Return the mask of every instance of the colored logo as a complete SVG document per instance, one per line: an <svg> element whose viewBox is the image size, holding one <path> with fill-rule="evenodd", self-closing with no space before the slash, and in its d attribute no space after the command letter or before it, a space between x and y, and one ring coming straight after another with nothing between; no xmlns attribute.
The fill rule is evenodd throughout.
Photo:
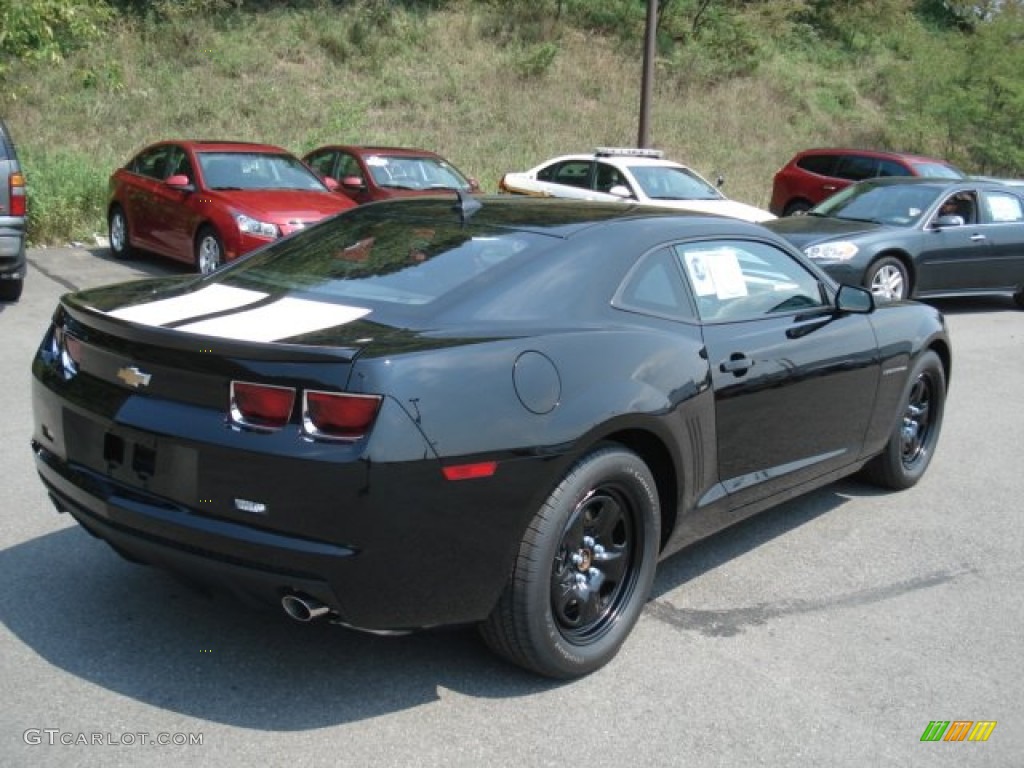
<svg viewBox="0 0 1024 768"><path fill-rule="evenodd" d="M152 377L149 373L145 373L135 366L122 368L117 372L117 377L127 385L133 388L137 388L141 386L148 386Z"/></svg>
<svg viewBox="0 0 1024 768"><path fill-rule="evenodd" d="M997 725L997 721L930 721L919 741L955 741L959 742L966 741L987 741Z"/></svg>

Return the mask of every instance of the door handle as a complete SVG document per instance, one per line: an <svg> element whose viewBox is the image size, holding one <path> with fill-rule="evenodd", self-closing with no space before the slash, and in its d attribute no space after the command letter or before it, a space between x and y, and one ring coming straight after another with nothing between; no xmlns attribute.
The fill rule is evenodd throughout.
<svg viewBox="0 0 1024 768"><path fill-rule="evenodd" d="M986 236L982 234L974 234L969 237L972 242L979 242L987 240Z"/></svg>
<svg viewBox="0 0 1024 768"><path fill-rule="evenodd" d="M745 375L754 364L754 361L742 353L735 352L730 355L729 359L721 362L719 366L721 372L726 373L732 373L737 377Z"/></svg>

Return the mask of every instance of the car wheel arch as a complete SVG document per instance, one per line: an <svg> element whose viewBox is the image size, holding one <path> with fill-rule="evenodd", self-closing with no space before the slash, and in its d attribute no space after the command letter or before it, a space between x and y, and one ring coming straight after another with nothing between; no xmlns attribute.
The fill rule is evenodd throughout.
<svg viewBox="0 0 1024 768"><path fill-rule="evenodd" d="M609 432L584 443L574 453L569 465L584 456L603 447L612 446L622 447L635 453L647 466L654 478L659 501L661 522L661 539L659 543L659 551L663 550L675 528L677 519L681 467L665 440L655 432L643 427L630 427Z"/></svg>

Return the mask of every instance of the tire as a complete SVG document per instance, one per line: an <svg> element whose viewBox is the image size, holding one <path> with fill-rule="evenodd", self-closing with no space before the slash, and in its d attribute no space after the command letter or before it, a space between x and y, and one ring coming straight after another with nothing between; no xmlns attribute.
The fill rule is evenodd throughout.
<svg viewBox="0 0 1024 768"><path fill-rule="evenodd" d="M872 263L866 273L863 285L871 291L877 299L893 301L909 298L910 292L910 279L906 266L896 257L883 257Z"/></svg>
<svg viewBox="0 0 1024 768"><path fill-rule="evenodd" d="M635 454L617 445L596 449L573 466L534 516L523 538L508 584L490 616L479 627L485 643L497 654L522 667L549 677L567 679L583 676L603 666L614 657L638 619L649 594L654 577L660 537L660 509L654 479L645 463Z"/></svg>
<svg viewBox="0 0 1024 768"><path fill-rule="evenodd" d="M108 218L108 234L111 254L117 259L126 259L131 258L133 254L126 217L123 210L118 204L111 208Z"/></svg>
<svg viewBox="0 0 1024 768"><path fill-rule="evenodd" d="M0 301L10 302L14 302L18 301L23 291L24 279L3 280L0 280Z"/></svg>
<svg viewBox="0 0 1024 768"><path fill-rule="evenodd" d="M1018 308L1024 309L1024 287L1015 293L1013 297L1015 303Z"/></svg>
<svg viewBox="0 0 1024 768"><path fill-rule="evenodd" d="M202 274L210 274L223 264L223 242L213 227L203 226L196 235L194 254L194 264L196 271Z"/></svg>
<svg viewBox="0 0 1024 768"><path fill-rule="evenodd" d="M863 476L868 482L888 489L899 490L910 488L920 480L930 463L940 435L943 420L946 395L946 382L944 369L938 355L933 351L926 351L917 359L907 380L901 401L903 409L895 425L885 449L864 468Z"/></svg>
<svg viewBox="0 0 1024 768"><path fill-rule="evenodd" d="M808 202L804 200L794 200L787 204L783 212L783 216L787 217L803 213L811 209L812 205Z"/></svg>

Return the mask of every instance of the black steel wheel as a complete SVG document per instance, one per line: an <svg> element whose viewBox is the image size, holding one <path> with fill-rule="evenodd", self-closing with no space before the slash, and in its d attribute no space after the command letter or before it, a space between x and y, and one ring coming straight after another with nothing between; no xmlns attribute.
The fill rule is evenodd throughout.
<svg viewBox="0 0 1024 768"><path fill-rule="evenodd" d="M946 393L946 379L941 361L935 351L926 351L916 362L907 381L902 401L903 409L884 450L865 467L864 475L869 481L886 488L901 490L915 485L923 475L931 461L941 431Z"/></svg>
<svg viewBox="0 0 1024 768"><path fill-rule="evenodd" d="M598 449L579 461L568 473L534 517L525 534L509 582L491 616L480 626L483 639L496 653L525 668L554 678L573 678L593 672L613 658L636 623L649 594L654 575L660 536L660 511L655 482L646 464L635 454L616 445Z"/></svg>
<svg viewBox="0 0 1024 768"><path fill-rule="evenodd" d="M108 218L108 225L109 247L112 255L119 259L126 259L132 257L132 247L130 241L127 220L124 212L120 205L115 204L110 210Z"/></svg>
<svg viewBox="0 0 1024 768"><path fill-rule="evenodd" d="M909 297L910 291L910 278L906 266L897 258L889 256L878 259L870 265L865 276L864 287L868 288L878 299L891 300L901 300Z"/></svg>

